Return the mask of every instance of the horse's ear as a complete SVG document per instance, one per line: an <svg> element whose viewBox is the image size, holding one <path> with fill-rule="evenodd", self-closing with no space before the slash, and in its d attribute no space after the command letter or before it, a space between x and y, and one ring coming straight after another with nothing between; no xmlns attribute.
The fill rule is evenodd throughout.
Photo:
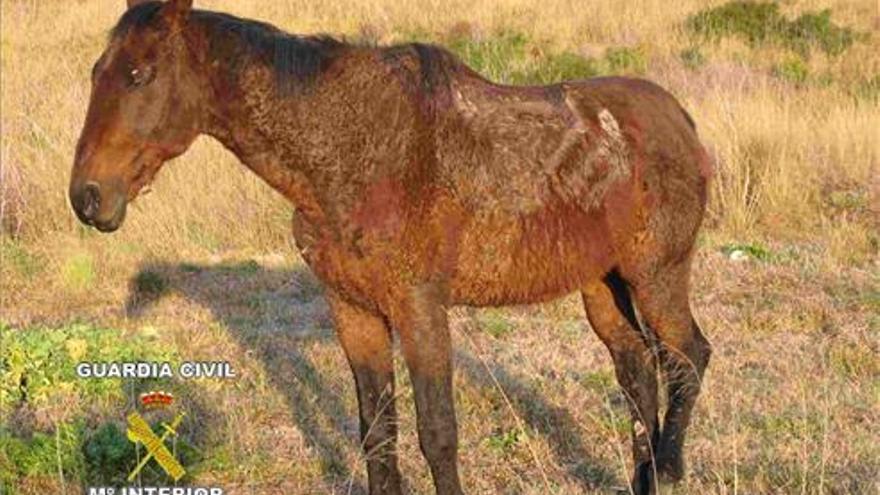
<svg viewBox="0 0 880 495"><path fill-rule="evenodd" d="M168 0L163 7L162 15L168 24L174 26L180 26L185 23L192 9L193 4L193 0Z"/></svg>

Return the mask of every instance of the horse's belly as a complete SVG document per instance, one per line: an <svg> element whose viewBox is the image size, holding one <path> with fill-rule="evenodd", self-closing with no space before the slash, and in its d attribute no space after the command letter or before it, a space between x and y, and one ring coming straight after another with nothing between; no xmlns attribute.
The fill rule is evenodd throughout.
<svg viewBox="0 0 880 495"><path fill-rule="evenodd" d="M452 303L487 306L536 303L556 298L579 289L588 281L603 276L614 264L613 250L606 222L601 212L587 213L576 207L547 208L523 215L497 213L475 218L462 235L454 274L450 283Z"/></svg>

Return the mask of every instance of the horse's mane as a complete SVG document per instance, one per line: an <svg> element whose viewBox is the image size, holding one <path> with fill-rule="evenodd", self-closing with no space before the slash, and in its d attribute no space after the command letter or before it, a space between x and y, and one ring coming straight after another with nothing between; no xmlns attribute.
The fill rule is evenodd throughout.
<svg viewBox="0 0 880 495"><path fill-rule="evenodd" d="M220 50L233 71L242 71L250 59L259 59L274 71L280 89L287 91L308 88L311 82L340 54L356 45L325 35L302 36L288 33L271 24L212 11L192 10L190 19L205 26L208 31L211 50ZM397 67L405 67L403 60L411 56L417 61L418 73L414 74L422 88L430 93L448 82L450 73L462 64L453 54L438 46L419 43L409 43L378 48L382 55L382 60ZM148 26L153 22L162 4L159 0L140 4L128 10L110 33L111 38L123 36L131 30Z"/></svg>

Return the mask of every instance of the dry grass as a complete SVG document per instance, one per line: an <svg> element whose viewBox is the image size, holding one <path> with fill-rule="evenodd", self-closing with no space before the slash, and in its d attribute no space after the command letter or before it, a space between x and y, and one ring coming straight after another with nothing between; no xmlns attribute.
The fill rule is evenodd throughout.
<svg viewBox="0 0 880 495"><path fill-rule="evenodd" d="M793 56L779 47L753 47L732 39L700 44L680 27L687 16L708 5L699 1L581 2L573 0L424 1L376 0L291 1L219 0L198 2L201 6L267 20L296 32L322 31L389 42L416 37L439 41L463 31L480 40L510 31L524 35L529 56L521 63L537 65L549 54L568 52L599 59L610 48L628 47L643 58L645 74L681 97L717 161L710 212L694 274L694 307L716 350L690 438L688 479L675 493L868 493L879 489L880 451L875 440L880 422L880 302L878 264L880 200L880 104L863 88L880 74L880 14L873 0L817 0L784 3L786 15L831 7L834 21L868 34L838 58L815 54L804 61L807 82L787 80L776 71ZM68 207L66 191L73 151L88 102L88 72L121 8L122 0L2 0L0 190L0 321L18 330L88 321L129 334L147 330L188 359L224 357L237 363L243 377L230 387L206 381L187 385L184 394L203 426L196 439L209 455L194 474L198 484L222 483L232 493L357 493L363 482L352 384L340 350L334 343L318 285L302 269L288 239L290 207L216 144L205 139L161 172L153 193L136 201L121 232L107 238L79 227ZM472 493L603 493L623 485L628 469L628 417L605 350L588 334L577 301L566 300L546 307L454 313L458 395L464 480ZM428 492L429 476L418 452L408 381L400 373L402 465L416 494ZM36 473L15 481L17 493L72 492L84 480ZM132 303L130 281L145 270L159 275L162 297ZM83 412L60 395L56 404L35 410L33 429L51 431L60 420L53 411ZM747 261L734 262L720 251L725 246L754 253ZM700 55L690 62L681 52L696 48ZM101 417L118 418L118 412L107 408Z"/></svg>

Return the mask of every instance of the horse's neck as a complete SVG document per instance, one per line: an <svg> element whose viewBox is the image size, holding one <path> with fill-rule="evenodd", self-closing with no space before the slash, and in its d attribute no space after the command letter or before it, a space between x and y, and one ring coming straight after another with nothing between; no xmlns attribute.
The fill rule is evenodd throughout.
<svg viewBox="0 0 880 495"><path fill-rule="evenodd" d="M273 107L273 97L268 97L256 103L250 101L253 95L240 88L235 88L227 94L236 96L218 98L218 104L211 111L212 116L206 133L218 140L237 157L240 161L291 202L299 209L315 217L322 216L314 190L314 180L306 171L306 167L294 167L294 161L290 157L291 151L282 149L283 142L271 133L267 133L264 126L260 125L260 119L282 118Z"/></svg>

